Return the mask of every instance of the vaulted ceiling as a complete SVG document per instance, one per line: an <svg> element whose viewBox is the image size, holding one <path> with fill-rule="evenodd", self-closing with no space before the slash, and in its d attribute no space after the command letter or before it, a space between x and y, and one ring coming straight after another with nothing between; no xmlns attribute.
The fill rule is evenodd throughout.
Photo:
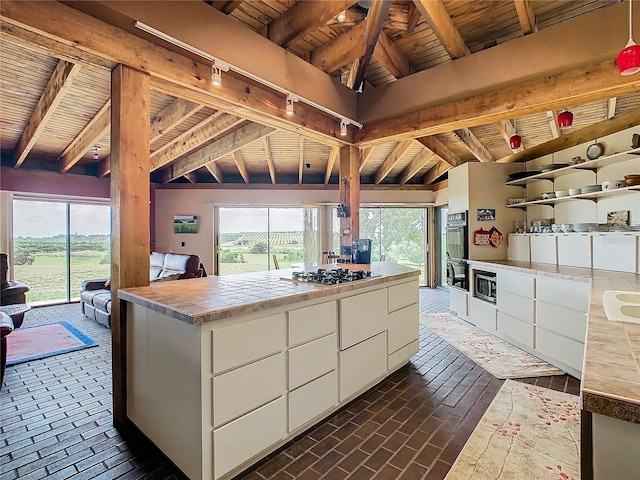
<svg viewBox="0 0 640 480"><path fill-rule="evenodd" d="M223 72L226 90L177 88L172 82L182 74L162 70L163 62L191 64L199 88L211 63L188 51L124 27L97 2L1 2L0 129L3 167L77 173L102 177L110 175L110 69L140 54L152 74L150 155L153 181L204 184L338 184L339 146L350 143L361 146L360 183L400 188L428 188L452 167L468 161L490 162L528 159L527 152L558 138L589 140L578 134L583 129L593 137L640 123L640 78L619 80L613 57L573 64L567 59L564 71L550 65L542 76L523 73L516 83L504 81L508 73L495 73L495 85L480 85L483 75L491 79L494 71L473 75L485 61L529 37L534 47L537 36L567 33L568 45L582 20L612 22L611 32L622 49L627 35L617 27L626 22L626 7L613 0L430 0L350 1L237 0L197 2L224 24L266 39L346 88L358 91L358 119L366 118L362 130L350 125L348 137L340 137L339 118L302 101L294 103L295 114L290 118L285 114L283 90L235 71ZM516 70L543 64L545 51L537 47L527 58L503 57ZM560 129L557 114L565 107L572 111L575 121L569 131ZM546 45L546 55L562 57L565 45ZM508 139L516 133L522 138L522 147L512 151ZM252 56L251 46L238 44L236 48ZM410 106L394 100L400 91ZM441 88L443 96L437 103L422 97L437 97ZM460 92L447 99L447 88ZM103 39L114 36L111 48ZM186 10L191 2L179 2Z"/></svg>

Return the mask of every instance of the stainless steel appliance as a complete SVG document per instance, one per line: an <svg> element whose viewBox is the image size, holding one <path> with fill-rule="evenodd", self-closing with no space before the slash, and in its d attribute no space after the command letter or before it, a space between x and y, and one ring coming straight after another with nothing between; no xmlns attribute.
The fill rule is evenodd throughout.
<svg viewBox="0 0 640 480"><path fill-rule="evenodd" d="M447 279L448 286L469 290L468 273L468 263L467 265L469 242L468 238L467 211L453 212L447 215L446 238Z"/></svg>
<svg viewBox="0 0 640 480"><path fill-rule="evenodd" d="M497 289L496 274L492 272L474 271L474 296L485 301L495 304L497 299Z"/></svg>
<svg viewBox="0 0 640 480"><path fill-rule="evenodd" d="M325 269L321 268L314 271L294 271L292 274L292 279L297 281L325 285L332 285L366 279L372 277L372 273L370 271L358 270L352 270L339 268L335 269Z"/></svg>

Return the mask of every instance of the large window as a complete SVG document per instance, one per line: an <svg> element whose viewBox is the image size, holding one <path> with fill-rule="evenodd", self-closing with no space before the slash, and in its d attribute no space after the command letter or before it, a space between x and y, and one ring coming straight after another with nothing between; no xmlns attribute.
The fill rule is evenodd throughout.
<svg viewBox="0 0 640 480"><path fill-rule="evenodd" d="M438 259L438 263L436 267L437 281L437 285L443 286L447 286L446 277L446 254L444 246L446 245L446 228L447 214L449 211L448 206L442 206L440 207L436 207L436 230L439 236L437 244L436 258Z"/></svg>
<svg viewBox="0 0 640 480"><path fill-rule="evenodd" d="M82 281L91 278L110 277L110 205L59 202L25 199L15 199L13 203L13 231L14 253L13 262L14 278L27 284L30 288L27 299L31 303L49 303L79 300Z"/></svg>

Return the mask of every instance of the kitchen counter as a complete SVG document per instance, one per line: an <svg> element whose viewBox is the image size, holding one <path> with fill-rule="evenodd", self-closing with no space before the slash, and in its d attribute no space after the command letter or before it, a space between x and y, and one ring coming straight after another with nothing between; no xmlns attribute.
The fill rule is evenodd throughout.
<svg viewBox="0 0 640 480"><path fill-rule="evenodd" d="M473 265L481 265L498 267L509 270L591 283L591 292L585 344L585 356L581 382L581 402L584 410L635 423L640 423L640 325L636 324L608 321L602 303L603 292L607 290L623 290L640 291L640 275L635 274L575 267L568 267L549 264L504 260L506 261L469 261Z"/></svg>
<svg viewBox="0 0 640 480"><path fill-rule="evenodd" d="M347 268L353 270L371 271L371 278L335 285L323 285L289 280L293 271L300 271L304 269L285 269L225 276L210 276L202 278L163 282L155 282L148 286L123 289L118 292L119 298L191 324L202 324L207 322L240 316L268 309L344 293L397 280L410 279L419 276L419 271L393 263L377 262L370 265L350 264L331 264L309 267L303 270L314 270L318 268Z"/></svg>

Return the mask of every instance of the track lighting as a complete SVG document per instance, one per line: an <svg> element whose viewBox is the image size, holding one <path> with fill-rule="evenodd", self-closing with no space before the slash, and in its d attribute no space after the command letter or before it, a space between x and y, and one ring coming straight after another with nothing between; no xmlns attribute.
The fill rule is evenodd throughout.
<svg viewBox="0 0 640 480"><path fill-rule="evenodd" d="M220 68L216 66L215 61L212 65L211 78L212 84L215 86L221 86L222 82L222 75L221 70Z"/></svg>
<svg viewBox="0 0 640 480"><path fill-rule="evenodd" d="M295 95L288 93L286 99L286 108L285 108L287 115L293 115L294 113L294 102L300 101L299 100L299 98Z"/></svg>
<svg viewBox="0 0 640 480"><path fill-rule="evenodd" d="M337 18L338 22L344 22L346 18L346 10L343 10L338 14L336 18Z"/></svg>
<svg viewBox="0 0 640 480"><path fill-rule="evenodd" d="M350 122L345 118L342 118L340 124L340 135L342 136L346 136L347 134L347 126Z"/></svg>

